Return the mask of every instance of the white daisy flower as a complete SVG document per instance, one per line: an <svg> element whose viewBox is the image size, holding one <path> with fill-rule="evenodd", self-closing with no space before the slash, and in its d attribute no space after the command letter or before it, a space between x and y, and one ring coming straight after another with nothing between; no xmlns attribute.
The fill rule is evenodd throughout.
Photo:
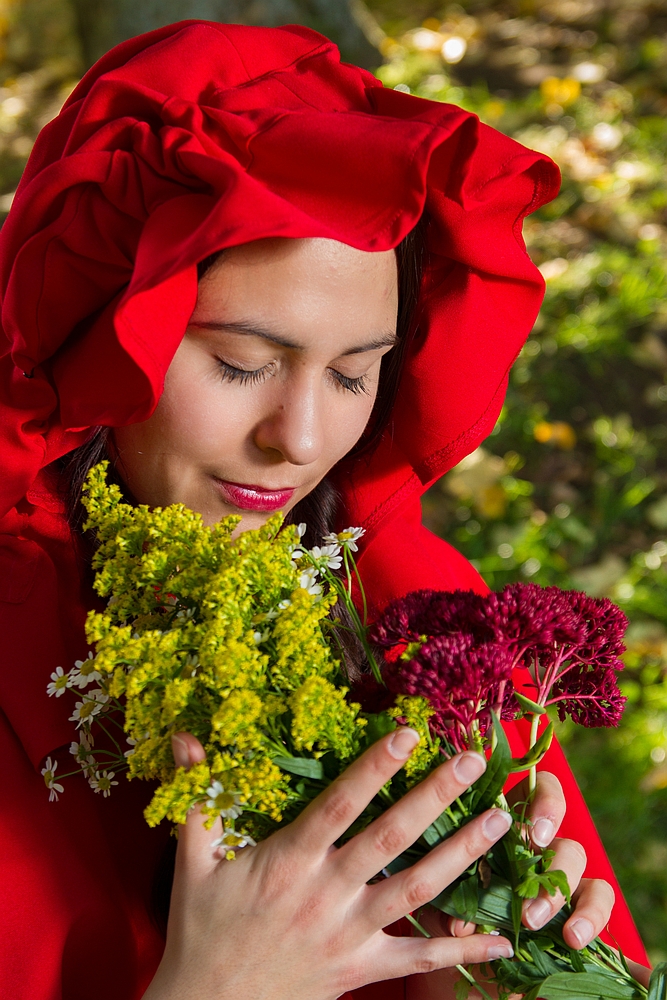
<svg viewBox="0 0 667 1000"><path fill-rule="evenodd" d="M64 790L63 786L55 781L55 774L57 767L57 761L53 761L51 757L48 757L45 762L45 766L41 771L46 787L50 790L49 801L57 801L59 796Z"/></svg>
<svg viewBox="0 0 667 1000"><path fill-rule="evenodd" d="M185 661L184 668L185 669L189 668L191 677L195 677L197 673L197 670L200 664L199 663L198 656L195 654L188 654Z"/></svg>
<svg viewBox="0 0 667 1000"><path fill-rule="evenodd" d="M312 596L320 596L322 593L322 586L315 581L319 572L317 567L309 566L300 573L299 582L299 587L305 590Z"/></svg>
<svg viewBox="0 0 667 1000"><path fill-rule="evenodd" d="M297 533L299 538L303 538L307 530L307 525L303 521L297 525Z"/></svg>
<svg viewBox="0 0 667 1000"><path fill-rule="evenodd" d="M310 550L310 554L314 560L328 568L335 570L339 569L342 563L341 546L337 543L330 543L321 547L316 546Z"/></svg>
<svg viewBox="0 0 667 1000"><path fill-rule="evenodd" d="M71 678L72 684L77 686L82 689L92 682L101 680L102 675L95 667L95 659L91 650L86 660L79 660L75 661L75 668L71 673Z"/></svg>
<svg viewBox="0 0 667 1000"><path fill-rule="evenodd" d="M243 799L238 793L226 791L219 780L214 780L206 793L209 797L206 802L206 806L210 809L215 809L223 818L233 820L239 817L243 811L242 807Z"/></svg>
<svg viewBox="0 0 667 1000"><path fill-rule="evenodd" d="M92 718L100 713L109 698L101 689L94 689L85 696L83 700L76 703L75 710L68 720L77 723L77 728L85 724L88 724Z"/></svg>
<svg viewBox="0 0 667 1000"><path fill-rule="evenodd" d="M82 730L81 737L81 742L73 741L70 745L70 752L83 770L87 771L95 766L95 759L90 753L90 748L84 740L84 734Z"/></svg>
<svg viewBox="0 0 667 1000"><path fill-rule="evenodd" d="M100 793L105 797L109 797L112 786L117 786L119 782L112 780L116 772L103 770L103 772L95 771L94 775L88 779L90 786L96 793Z"/></svg>
<svg viewBox="0 0 667 1000"><path fill-rule="evenodd" d="M128 758L134 754L136 746L140 743L148 739L150 734L146 730L143 735L140 739L136 739L132 737L126 737L126 741L130 748L130 749L124 752L124 756Z"/></svg>
<svg viewBox="0 0 667 1000"><path fill-rule="evenodd" d="M282 611L288 608L291 604L291 600L287 599L283 599L285 600L281 600L277 606L278 611ZM277 613L276 615L271 617L277 617ZM267 614L271 614L270 612Z"/></svg>
<svg viewBox="0 0 667 1000"><path fill-rule="evenodd" d="M50 696L60 697L72 684L69 674L65 674L61 666L58 666L54 672L50 674L51 681L47 686L47 695Z"/></svg>
<svg viewBox="0 0 667 1000"><path fill-rule="evenodd" d="M211 845L213 849L220 848L226 851L227 859L234 859L234 852L248 846L256 846L254 839L247 835L237 833L233 830L224 830L222 836L213 841Z"/></svg>
<svg viewBox="0 0 667 1000"><path fill-rule="evenodd" d="M110 699L109 695L104 692L101 688L95 688L88 692L85 696L87 698L91 698L98 702L102 705L106 704Z"/></svg>
<svg viewBox="0 0 667 1000"><path fill-rule="evenodd" d="M257 625L274 620L278 617L278 612L275 608L271 608L265 613L259 613L254 616L252 620L253 624Z"/></svg>
<svg viewBox="0 0 667 1000"><path fill-rule="evenodd" d="M253 634L253 638L254 642L258 645L262 643L262 642L266 642L270 634L268 629L263 631L255 631Z"/></svg>
<svg viewBox="0 0 667 1000"><path fill-rule="evenodd" d="M81 730L80 737L80 743L89 750L92 750L94 743L94 739L92 734L89 729L85 728Z"/></svg>
<svg viewBox="0 0 667 1000"><path fill-rule="evenodd" d="M337 534L333 533L324 536L323 541L328 544L335 544L337 543L353 552L359 551L356 543L365 533L365 529L358 527L349 527Z"/></svg>

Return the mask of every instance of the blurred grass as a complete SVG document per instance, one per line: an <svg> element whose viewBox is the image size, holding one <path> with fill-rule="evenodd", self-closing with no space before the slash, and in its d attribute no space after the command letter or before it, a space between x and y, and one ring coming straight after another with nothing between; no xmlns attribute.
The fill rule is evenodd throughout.
<svg viewBox="0 0 667 1000"><path fill-rule="evenodd" d="M667 958L667 271L664 260L667 243L667 3L636 0L632 5L594 0L525 0L455 4L377 0L371 5L386 33L380 77L385 83L420 96L457 103L523 143L552 155L564 173L558 199L529 219L525 228L528 249L547 281L547 293L538 321L514 368L506 405L496 428L485 444L430 490L424 500L425 522L469 557L494 589L519 578L612 596L631 618L623 686L629 702L620 730L579 731L563 724L560 734L654 961Z"/></svg>
<svg viewBox="0 0 667 1000"><path fill-rule="evenodd" d="M624 684L629 704L620 730L577 731L565 724L560 734L654 961L667 958L667 319L665 250L667 246L667 0L633 0L632 5L606 0L513 0L445 5L427 0L369 0L369 7L384 30L380 76L384 83L435 100L451 101L479 114L483 121L556 158L564 174L558 199L528 220L525 231L529 251L547 279L547 296L534 330L513 371L506 407L490 439L426 494L424 520L471 559L493 588L519 578L610 595L631 617ZM0 219L4 218L38 130L56 113L84 69L75 19L67 0L0 0Z"/></svg>

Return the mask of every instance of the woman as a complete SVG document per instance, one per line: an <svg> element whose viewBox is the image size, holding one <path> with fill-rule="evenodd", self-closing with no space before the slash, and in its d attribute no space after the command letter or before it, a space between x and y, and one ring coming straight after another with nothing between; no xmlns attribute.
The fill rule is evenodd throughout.
<svg viewBox="0 0 667 1000"><path fill-rule="evenodd" d="M0 956L2 985L13 998L238 997L326 999L354 989L357 998L452 996L452 964L488 960L510 944L427 916L434 940L391 940L381 929L438 892L503 833L504 813L495 809L449 842L414 874L369 888L366 882L485 767L475 753L449 762L374 828L337 853L331 845L415 746L409 730L380 742L296 823L230 864L216 862L196 814L181 832L166 951L152 915L151 897L167 841L164 831L148 831L140 815L146 789L122 782L108 801L75 780L58 803L48 803L39 774L44 757L58 755L63 773L72 731L66 699L45 698L49 674L87 654L82 621L91 605L89 555L65 493L104 445L129 495L147 503L186 502L211 522L234 510L252 527L277 507L325 524L337 490L339 525L362 524L367 531L359 565L375 610L399 594L419 586L485 588L470 565L420 525L419 494L489 434L500 410L509 367L534 321L543 288L520 240L519 221L557 191L557 174L551 162L483 126L462 110L384 90L370 74L339 63L332 43L303 28L271 30L184 21L117 47L92 69L38 140L0 239L3 296L1 605L5 654L0 676L4 922ZM557 842L558 862L579 889L566 932L573 947L581 947L608 922L613 876L566 763L556 747L547 762L566 788L569 814L562 826L586 843L588 882L582 848L566 838ZM550 844L563 818L564 800L556 777L544 773L532 811L534 842ZM610 924L627 954L642 961L643 949L621 899ZM563 901L540 898L523 915L529 925L541 927ZM188 767L202 751L192 737L179 733L173 744L177 763ZM509 733L518 750L526 737L517 725Z"/></svg>

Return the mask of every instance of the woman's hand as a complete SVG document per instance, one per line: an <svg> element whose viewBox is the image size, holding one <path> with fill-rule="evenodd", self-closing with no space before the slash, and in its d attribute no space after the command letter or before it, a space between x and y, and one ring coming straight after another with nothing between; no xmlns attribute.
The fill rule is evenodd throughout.
<svg viewBox="0 0 667 1000"><path fill-rule="evenodd" d="M566 803L559 780L550 772L538 772L536 789L528 813L529 821L528 832L534 846L541 849L549 847L556 852L550 867L565 871L572 895L573 912L564 925L563 938L569 946L577 950L586 946L607 925L614 902L614 889L605 880L581 878L586 866L586 853L582 845L573 840L557 838L556 834L565 815ZM408 1000L447 1000L453 996L453 984L459 976L453 973L437 972L431 975L414 977L408 988ZM564 904L566 900L560 892L551 897L543 889L536 899L524 901L522 922L527 927L536 931L548 923ZM476 927L429 907L420 916L420 923L433 935L463 938L475 935ZM526 779L516 786L508 796L511 803L525 801L528 795Z"/></svg>
<svg viewBox="0 0 667 1000"><path fill-rule="evenodd" d="M462 963L478 963L513 954L510 943L502 937L483 935L426 939L390 937L381 929L431 900L508 830L510 816L498 808L487 811L411 868L373 886L366 883L411 844L486 768L482 755L466 752L447 762L339 850L333 846L392 775L398 771L419 741L415 731L401 728L379 741L356 761L293 822L253 848L244 848L234 861L221 860L211 843L221 834L220 824L208 831L198 810L194 810L180 832L165 955L144 1000L330 1000L370 982L424 973ZM175 760L182 767L203 759L203 748L191 735L179 734L174 740Z"/></svg>

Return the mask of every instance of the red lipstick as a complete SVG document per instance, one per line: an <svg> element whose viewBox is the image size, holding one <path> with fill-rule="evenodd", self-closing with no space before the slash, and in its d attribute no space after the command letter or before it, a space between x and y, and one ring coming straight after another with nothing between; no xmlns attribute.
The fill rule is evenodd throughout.
<svg viewBox="0 0 667 1000"><path fill-rule="evenodd" d="M234 483L215 478L214 480L220 491L226 503L239 509L266 512L271 512L279 510L287 505L295 492L293 488L277 490L268 490L258 486Z"/></svg>

